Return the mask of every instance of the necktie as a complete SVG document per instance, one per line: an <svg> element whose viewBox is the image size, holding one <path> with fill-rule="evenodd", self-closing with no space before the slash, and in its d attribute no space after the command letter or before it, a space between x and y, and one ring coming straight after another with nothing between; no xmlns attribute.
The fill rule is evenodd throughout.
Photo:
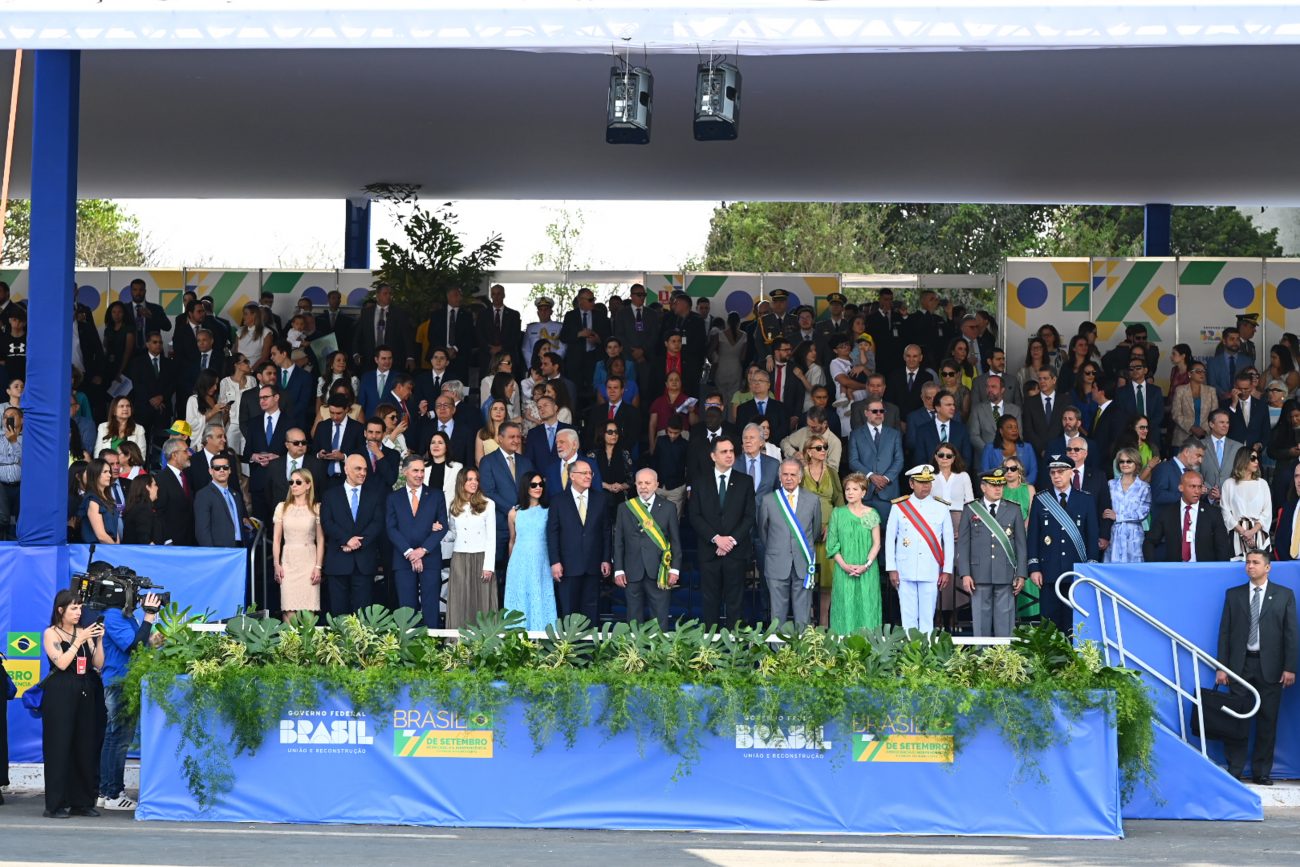
<svg viewBox="0 0 1300 867"><path fill-rule="evenodd" d="M1183 562L1192 562L1192 554L1190 537L1191 523L1191 504L1185 504L1185 512L1182 530L1181 553L1181 558Z"/></svg>
<svg viewBox="0 0 1300 867"><path fill-rule="evenodd" d="M642 324L642 309L638 307L634 309L636 325L641 326Z"/></svg>
<svg viewBox="0 0 1300 867"><path fill-rule="evenodd" d="M455 333L455 323L457 311L456 308L450 308L448 318L448 329L446 345L450 346L454 344L453 338Z"/></svg>
<svg viewBox="0 0 1300 867"><path fill-rule="evenodd" d="M274 431L272 418L269 414L266 418L265 436L267 448L269 448L273 437L273 431Z"/></svg>
<svg viewBox="0 0 1300 867"><path fill-rule="evenodd" d="M1249 399L1241 401L1242 419L1244 425L1249 428L1250 419L1249 416Z"/></svg>
<svg viewBox="0 0 1300 867"><path fill-rule="evenodd" d="M1221 468L1223 459L1223 440L1219 439L1215 439L1216 455L1216 461Z"/></svg>
<svg viewBox="0 0 1300 867"><path fill-rule="evenodd" d="M137 327L141 333L145 332L147 319L145 313L145 306L141 304L136 305Z"/></svg>
<svg viewBox="0 0 1300 867"><path fill-rule="evenodd" d="M387 372L379 372L377 375L377 379L378 393L382 401L385 390L387 376Z"/></svg>
<svg viewBox="0 0 1300 867"><path fill-rule="evenodd" d="M332 441L332 451L338 451L341 444L341 423L334 423L334 431Z"/></svg>
<svg viewBox="0 0 1300 867"><path fill-rule="evenodd" d="M152 359L153 368L156 375L160 375L160 359L158 356L154 356Z"/></svg>
<svg viewBox="0 0 1300 867"><path fill-rule="evenodd" d="M758 412L760 416L765 414L766 401L758 401L757 404Z"/></svg>
<svg viewBox="0 0 1300 867"><path fill-rule="evenodd" d="M237 542L242 540L241 529L241 524L238 515L238 511L233 497L229 489L223 487L222 491L232 522L234 533L234 538Z"/></svg>
<svg viewBox="0 0 1300 867"><path fill-rule="evenodd" d="M1300 560L1300 508L1296 508L1293 519L1292 536L1290 547L1290 559L1295 560Z"/></svg>
<svg viewBox="0 0 1300 867"><path fill-rule="evenodd" d="M1001 404L996 402L993 406L993 414L995 421L1001 417L1002 413Z"/></svg>
<svg viewBox="0 0 1300 867"><path fill-rule="evenodd" d="M589 331L590 325L589 313L584 310L582 314L583 328Z"/></svg>
<svg viewBox="0 0 1300 867"><path fill-rule="evenodd" d="M1103 412L1103 408L1099 407L1096 412L1094 416L1094 425L1092 430L1095 432L1098 424Z"/></svg>
<svg viewBox="0 0 1300 867"><path fill-rule="evenodd" d="M948 427L947 423L940 423L940 443L948 443Z"/></svg>
<svg viewBox="0 0 1300 867"><path fill-rule="evenodd" d="M1228 359L1228 368L1229 376L1228 381L1235 384L1236 364L1235 355L1229 354Z"/></svg>
<svg viewBox="0 0 1300 867"><path fill-rule="evenodd" d="M548 442L548 447L550 450L554 449L555 434L556 430L554 426L546 426L546 434Z"/></svg>
<svg viewBox="0 0 1300 867"><path fill-rule="evenodd" d="M291 477L293 473L299 469L299 460L295 458L290 460L289 465L288 477Z"/></svg>
<svg viewBox="0 0 1300 867"><path fill-rule="evenodd" d="M725 475L720 474L718 478L718 493L720 504L725 500L726 490L727 490L726 477Z"/></svg>
<svg viewBox="0 0 1300 867"><path fill-rule="evenodd" d="M1052 412L1052 397L1048 394L1045 398L1045 416L1050 423Z"/></svg>
<svg viewBox="0 0 1300 867"><path fill-rule="evenodd" d="M386 327L386 308L381 308L376 327L376 342L380 344L384 342L384 338Z"/></svg>
<svg viewBox="0 0 1300 867"><path fill-rule="evenodd" d="M115 482L112 486L111 485L115 502L120 508L123 504L120 485Z"/></svg>
<svg viewBox="0 0 1300 867"><path fill-rule="evenodd" d="M350 492L350 509L353 520L355 521L357 517L359 506L359 502L358 498L359 494L359 488L353 487Z"/></svg>
<svg viewBox="0 0 1300 867"><path fill-rule="evenodd" d="M433 380L433 387L435 394L439 394L441 390L441 375L435 373Z"/></svg>
<svg viewBox="0 0 1300 867"><path fill-rule="evenodd" d="M1076 490L1081 490L1081 470L1076 468L1073 475L1073 488Z"/></svg>
<svg viewBox="0 0 1300 867"><path fill-rule="evenodd" d="M495 328L498 335L500 337L501 327L501 322L502 312L501 308L495 308L494 316L495 322Z"/></svg>
<svg viewBox="0 0 1300 867"><path fill-rule="evenodd" d="M561 487L563 488L568 487L569 481L569 467L567 463L562 465L561 471L562 481Z"/></svg>
<svg viewBox="0 0 1300 867"><path fill-rule="evenodd" d="M420 495L419 494L419 489L412 490L411 503L411 510L414 517L418 512Z"/></svg>
<svg viewBox="0 0 1300 867"><path fill-rule="evenodd" d="M579 494L578 505L578 511L580 520L584 526L585 524L587 514L586 491Z"/></svg>
<svg viewBox="0 0 1300 867"><path fill-rule="evenodd" d="M774 396L779 400L782 393L783 377L783 369L784 365L777 365L775 373L775 389Z"/></svg>
<svg viewBox="0 0 1300 867"><path fill-rule="evenodd" d="M1247 646L1258 646L1259 642L1259 621L1262 602L1262 587L1253 587L1252 594L1249 632Z"/></svg>
<svg viewBox="0 0 1300 867"><path fill-rule="evenodd" d="M753 478L755 490L758 490L760 480L758 471L757 470L757 460L752 457L748 459L748 471L752 478ZM1296 511L1300 512L1300 508Z"/></svg>
<svg viewBox="0 0 1300 867"><path fill-rule="evenodd" d="M994 518L996 521L996 514L997 508L996 503L989 502L987 505L987 509L991 518Z"/></svg>
<svg viewBox="0 0 1300 867"><path fill-rule="evenodd" d="M1144 389L1142 384L1138 384L1136 387L1137 393L1137 410L1139 415L1145 415L1146 413L1144 394Z"/></svg>
<svg viewBox="0 0 1300 867"><path fill-rule="evenodd" d="M183 492L188 500L192 500L192 494L187 475L183 471L179 475L180 482Z"/></svg>
<svg viewBox="0 0 1300 867"><path fill-rule="evenodd" d="M785 497L791 508L792 512L795 510L795 496L794 492L786 492Z"/></svg>
<svg viewBox="0 0 1300 867"><path fill-rule="evenodd" d="M907 385L909 391L913 389L914 385L915 373L910 371L908 373L908 381Z"/></svg>
<svg viewBox="0 0 1300 867"><path fill-rule="evenodd" d="M879 428L873 426L870 428L873 445L878 442Z"/></svg>
<svg viewBox="0 0 1300 867"><path fill-rule="evenodd" d="M444 422L439 422L439 428L438 428L440 432L446 432L446 423Z"/></svg>
<svg viewBox="0 0 1300 867"><path fill-rule="evenodd" d="M289 379L289 369L281 369L281 388L287 388L288 383Z"/></svg>
<svg viewBox="0 0 1300 867"><path fill-rule="evenodd" d="M371 472L373 473L377 468L377 464L376 459L373 452L369 449L366 449L367 453L371 466Z"/></svg>
<svg viewBox="0 0 1300 867"><path fill-rule="evenodd" d="M1068 496L1067 492L1063 491L1058 494L1061 506L1068 506Z"/></svg>
<svg viewBox="0 0 1300 867"><path fill-rule="evenodd" d="M608 410L608 420L615 420L615 406L611 404Z"/></svg>
<svg viewBox="0 0 1300 867"><path fill-rule="evenodd" d="M209 357L210 353L204 352L201 357L201 369L206 369L209 365Z"/></svg>
<svg viewBox="0 0 1300 867"><path fill-rule="evenodd" d="M505 457L507 457L508 467L513 480L516 478L515 456L510 454Z"/></svg>

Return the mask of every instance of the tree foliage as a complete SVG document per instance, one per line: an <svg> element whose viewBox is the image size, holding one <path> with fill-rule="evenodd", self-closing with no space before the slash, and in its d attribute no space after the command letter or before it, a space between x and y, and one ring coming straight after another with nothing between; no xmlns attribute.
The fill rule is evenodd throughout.
<svg viewBox="0 0 1300 867"><path fill-rule="evenodd" d="M387 281L393 288L395 297L418 315L444 300L448 289L459 286L468 297L480 292L487 275L499 259L504 243L501 234L494 234L476 248L468 251L456 229L457 218L448 201L433 211L420 206L413 190L369 190L377 196L398 206L397 220L405 236L405 244L381 238L376 245L382 263L374 273L374 286Z"/></svg>
<svg viewBox="0 0 1300 867"><path fill-rule="evenodd" d="M556 211L555 218L545 227L545 233L550 244L549 250L535 253L529 260L530 269L566 272L589 269L589 262L578 260L578 249L585 224L585 217L581 209L572 211L565 206ZM537 283L530 288L529 299L535 299L544 295L556 302L556 311L568 311L579 290L584 288L595 289L595 284L575 283L566 280L559 283Z"/></svg>
<svg viewBox="0 0 1300 867"><path fill-rule="evenodd" d="M154 264L155 250L147 235L142 230L136 217L116 202L102 199L84 199L77 202L76 251L76 266L83 268L126 267L148 266ZM3 255L0 260L6 263L26 263L30 257L31 212L29 200L13 200L9 202L5 226Z"/></svg>

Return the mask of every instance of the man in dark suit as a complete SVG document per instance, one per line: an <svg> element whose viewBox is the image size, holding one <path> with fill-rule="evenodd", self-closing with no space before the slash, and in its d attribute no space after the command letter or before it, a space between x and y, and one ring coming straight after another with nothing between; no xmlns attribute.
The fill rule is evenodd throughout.
<svg viewBox="0 0 1300 867"><path fill-rule="evenodd" d="M1098 376L1091 396L1098 402L1098 408L1091 422L1089 439L1098 453L1098 458L1102 467L1109 467L1114 454L1115 445L1133 418L1113 397L1116 387L1114 381Z"/></svg>
<svg viewBox="0 0 1300 867"><path fill-rule="evenodd" d="M328 404L329 419L319 423L310 443L310 450L322 476L313 471L317 484L318 499L325 488L342 483L344 476L344 462L348 454L362 454L365 448L364 425L348 416L349 405L345 395L331 395Z"/></svg>
<svg viewBox="0 0 1300 867"><path fill-rule="evenodd" d="M805 401L805 389L800 379L794 373L795 369L792 360L794 346L788 339L781 337L773 340L771 360L770 395L784 405L790 414L786 435L798 425Z"/></svg>
<svg viewBox="0 0 1300 867"><path fill-rule="evenodd" d="M1249 583L1226 590L1219 632L1218 659L1225 667L1237 673L1259 692L1261 704L1255 719L1255 745L1250 764L1255 784L1273 785L1271 775L1282 690L1293 686L1300 655L1295 595L1291 589L1270 580L1271 556L1269 552L1255 550L1247 553L1245 566ZM1247 738L1224 741L1229 773L1238 778L1244 771L1247 749ZM1226 671L1216 672L1216 684L1223 685L1229 682ZM1240 692L1241 688L1233 684L1233 692Z"/></svg>
<svg viewBox="0 0 1300 867"><path fill-rule="evenodd" d="M421 456L413 454L403 459L401 466L407 484L388 496L385 525L392 552L391 560L398 605L421 612L426 628L437 628L440 615L441 583L441 544L449 523L443 490L424 487L425 463Z"/></svg>
<svg viewBox="0 0 1300 867"><path fill-rule="evenodd" d="M354 335L356 324L355 318L341 311L342 293L333 289L328 295L327 307L321 312L315 315L317 336L335 335L338 349L350 357L352 353Z"/></svg>
<svg viewBox="0 0 1300 867"><path fill-rule="evenodd" d="M705 397L700 415L701 421L690 428L687 454L686 476L688 483L698 476L708 473L713 466L712 449L712 442L719 437L726 437L736 442L740 442L740 429L724 421L724 399L718 392L712 392Z"/></svg>
<svg viewBox="0 0 1300 867"><path fill-rule="evenodd" d="M1047 467L1052 455L1066 455L1071 439L1080 438L1088 439L1082 424L1082 410L1074 406L1068 406L1062 414L1062 433L1048 441L1042 453L1037 455L1040 469L1038 481L1033 483L1039 490L1046 489L1050 484ZM1095 471L1100 465L1099 450L1092 448L1089 441L1087 468ZM1023 417L1023 407L1019 410Z"/></svg>
<svg viewBox="0 0 1300 867"><path fill-rule="evenodd" d="M924 290L921 294L919 301L920 308L907 317L904 332L906 340L923 348L926 365L937 369L942 360L950 342L956 335L956 327L942 307L937 293L932 290ZM894 400L901 406L901 402Z"/></svg>
<svg viewBox="0 0 1300 867"><path fill-rule="evenodd" d="M428 324L428 341L430 349L443 348L448 352L450 378L462 381L468 381L471 365L476 358L476 330L473 313L463 305L463 292L458 286L447 289L445 305L431 315Z"/></svg>
<svg viewBox="0 0 1300 867"><path fill-rule="evenodd" d="M366 486L378 486L385 492L392 490L398 476L401 456L397 451L383 445L385 426L379 419L372 417L365 422L364 429L365 444L361 455L366 464L367 471Z"/></svg>
<svg viewBox="0 0 1300 867"><path fill-rule="evenodd" d="M570 477L576 462L581 458L590 462L592 471L592 487L603 491L603 480L595 460L582 456L579 450L579 437L575 430L560 430L556 435L556 460L542 470L549 492L567 490L570 483Z"/></svg>
<svg viewBox="0 0 1300 867"><path fill-rule="evenodd" d="M1160 436L1165 416L1165 398L1159 386L1147 379L1148 373L1147 363L1144 358L1133 357L1128 364L1128 384L1117 390L1113 397L1120 410L1120 415L1130 419L1140 416L1146 416L1151 423L1148 433L1148 442L1156 453L1160 453Z"/></svg>
<svg viewBox="0 0 1300 867"><path fill-rule="evenodd" d="M220 354L224 352L228 342L229 331L216 317L211 315L204 304L196 299L186 304L186 315L175 332L172 343L174 357L183 372L196 368L199 355L198 332L204 330L210 332L213 338L212 351Z"/></svg>
<svg viewBox="0 0 1300 867"><path fill-rule="evenodd" d="M1077 563L1096 562L1100 558L1098 509L1094 497L1085 491L1072 489L1071 481L1074 468L1068 460L1062 459L1049 462L1051 487L1037 496L1033 502L1027 527L1027 542L1029 577L1038 589L1043 618L1054 622L1061 631L1069 634L1072 630L1072 610L1058 599L1055 589L1058 576L1074 569ZM1051 498L1053 505L1047 505L1043 498ZM1062 588L1068 590L1069 581Z"/></svg>
<svg viewBox="0 0 1300 867"><path fill-rule="evenodd" d="M611 555L605 492L593 483L594 467L587 459L580 459L574 462L570 475L570 489L563 491L552 488L547 526L547 535L552 577L557 582L556 593L560 616L582 613L593 625L598 622L599 585L602 578L611 575Z"/></svg>
<svg viewBox="0 0 1300 867"><path fill-rule="evenodd" d="M194 495L195 537L198 545L204 547L243 547L252 536L252 524L249 520L242 498L229 487L228 480L234 469L235 462L232 457L224 456L213 461L209 468L213 477L211 483Z"/></svg>
<svg viewBox="0 0 1300 867"><path fill-rule="evenodd" d="M647 291L644 285L637 283L631 286L631 302L620 309L614 318L613 333L621 342L635 364L640 366L649 364L651 359L657 354L660 344L662 313L660 309L646 306Z"/></svg>
<svg viewBox="0 0 1300 867"><path fill-rule="evenodd" d="M913 343L905 348L903 354L903 365L893 370L887 377L886 395L889 401L899 407L900 414L906 417L921 407L921 390L923 385L933 379L931 371L922 367L923 352L920 345Z"/></svg>
<svg viewBox="0 0 1300 867"><path fill-rule="evenodd" d="M1106 474L1090 466L1088 460L1090 446L1086 438L1076 437L1068 445L1066 451L1066 459L1073 464L1070 477L1071 487L1075 490L1081 490L1090 494L1098 505L1098 518L1103 509L1101 505L1103 496L1108 490ZM1050 486L1050 469L1048 483Z"/></svg>
<svg viewBox="0 0 1300 867"><path fill-rule="evenodd" d="M445 348L438 347L430 352L431 370L421 371L414 375L414 392L413 399L419 412L427 417L432 416L436 399L443 392L443 386L455 379L450 374L450 360Z"/></svg>
<svg viewBox="0 0 1300 867"><path fill-rule="evenodd" d="M572 379L564 375L565 367L564 358L556 352L547 352L539 358L538 366L540 371L548 384L555 387L558 395L560 390L567 392L570 407L578 407L578 390Z"/></svg>
<svg viewBox="0 0 1300 867"><path fill-rule="evenodd" d="M1066 408L1073 405L1070 396L1056 390L1056 377L1049 366L1038 371L1039 396L1027 398L1022 405L1021 425L1023 437L1040 455L1049 441L1062 434L1062 415Z"/></svg>
<svg viewBox="0 0 1300 867"><path fill-rule="evenodd" d="M414 324L406 311L393 303L391 286L382 282L376 289L375 306L363 308L355 331L353 363L360 369L372 369L375 355L379 346L388 346L392 351L395 365L398 369L415 370L417 361Z"/></svg>
<svg viewBox="0 0 1300 867"><path fill-rule="evenodd" d="M479 466L480 484L483 494L493 501L496 511L497 555L495 562L500 565L496 571L503 583L507 572L507 551L509 535L508 514L519 502L519 487L524 478L535 470L531 461L520 453L522 445L521 427L517 422L506 421L498 428L497 437L499 448L486 455Z"/></svg>
<svg viewBox="0 0 1300 867"><path fill-rule="evenodd" d="M1152 511L1155 512L1159 507L1177 503L1181 498L1181 479L1186 471L1199 469L1204 455L1204 448L1200 441L1189 438L1174 458L1160 463L1154 469L1150 480Z"/></svg>
<svg viewBox="0 0 1300 867"><path fill-rule="evenodd" d="M757 422L761 419L767 419L771 430L771 441L778 444L790 431L791 414L788 407L770 395L770 376L766 371L755 370L750 378L750 386L753 394L753 398L738 405L736 411L736 425L743 429L747 424Z"/></svg>
<svg viewBox="0 0 1300 867"><path fill-rule="evenodd" d="M286 432L294 424L281 409L281 393L277 385L264 385L259 387L259 401L262 411L254 418L251 427L243 431L245 442L243 457L250 465L249 486L255 516L265 523L269 521L270 515L267 498L267 466L276 458L285 454Z"/></svg>
<svg viewBox="0 0 1300 867"><path fill-rule="evenodd" d="M128 315L135 324L136 336L136 356L144 353L148 335L153 332L171 331L172 324L161 306L146 300L147 288L144 280L138 278L131 281L130 286L131 301Z"/></svg>
<svg viewBox="0 0 1300 867"><path fill-rule="evenodd" d="M1148 562L1227 562L1234 555L1219 507L1201 500L1204 490L1203 478L1196 470L1188 470L1182 474L1179 486L1181 501L1152 509L1151 527L1143 542L1143 561Z"/></svg>
<svg viewBox="0 0 1300 867"><path fill-rule="evenodd" d="M638 471L635 478L636 495L616 509L613 533L613 568L615 585L624 588L627 602L628 621L633 623L647 620L646 612L659 623L661 630L668 630L671 588L677 585L681 566L681 538L677 508L665 498L655 496L660 481L654 469L645 468ZM650 523L657 529L657 535L646 531ZM660 538L667 547L659 545ZM664 554L669 556L666 564Z"/></svg>
<svg viewBox="0 0 1300 867"><path fill-rule="evenodd" d="M912 438L913 446L910 462L916 464L930 463L932 458L940 443L947 443L959 454L968 468L973 464L971 443L965 426L957 415L956 399L949 391L939 391L934 399L935 417L933 422L920 425Z"/></svg>
<svg viewBox="0 0 1300 867"><path fill-rule="evenodd" d="M566 366L570 376L578 385L580 402L594 394L593 379L596 363L600 356L599 350L611 333L610 323L605 312L596 306L594 293L588 289L581 289L577 296L575 308L564 315L560 338L565 347Z"/></svg>
<svg viewBox="0 0 1300 867"><path fill-rule="evenodd" d="M433 433L441 431L450 438L449 458L470 467L475 466L475 456L474 441L478 431L455 417L455 402L449 394L445 393L436 398L434 405L434 416L425 429L424 443L426 444Z"/></svg>
<svg viewBox="0 0 1300 867"><path fill-rule="evenodd" d="M131 395L134 419L144 427L151 437L164 430L171 424L173 417L172 410L177 387L176 363L163 355L163 341L159 332L152 332L145 345L145 351L137 356L128 366L128 376L133 383Z"/></svg>
<svg viewBox="0 0 1300 867"><path fill-rule="evenodd" d="M326 481L326 464L309 451L309 443L306 433L300 428L294 427L286 431L286 454L270 462L266 468L267 502L273 514L275 505L285 502L290 487L289 482L291 474L298 470L305 470L312 475L315 500L319 501L328 485ZM321 427L326 427L328 423L322 422Z"/></svg>
<svg viewBox="0 0 1300 867"><path fill-rule="evenodd" d="M712 442L710 470L694 478L689 506L690 519L698 540L701 576L702 618L706 626L736 626L742 623L744 578L751 561L755 508L752 479L733 468L736 456L734 441L720 436Z"/></svg>
<svg viewBox="0 0 1300 867"><path fill-rule="evenodd" d="M1257 451L1262 450L1263 444L1267 443L1270 435L1270 426L1268 406L1265 402L1253 396L1254 383L1249 374L1243 373L1236 376L1233 393L1219 403L1220 408L1227 410L1231 415L1228 436Z"/></svg>
<svg viewBox="0 0 1300 867"><path fill-rule="evenodd" d="M636 406L624 399L624 381L622 377L611 375L606 381L607 403L597 403L591 407L586 417L586 447L593 450L604 447L603 432L609 422L613 421L619 428L619 443L635 456L638 444L645 434L640 411Z"/></svg>
<svg viewBox="0 0 1300 867"><path fill-rule="evenodd" d="M495 284L489 289L490 304L479 315L476 320L479 370L485 373L490 369L492 359L499 354L506 354L513 359L516 376L525 370L522 354L522 341L523 335L520 312L505 305L505 289L499 284Z"/></svg>
<svg viewBox="0 0 1300 867"><path fill-rule="evenodd" d="M196 494L208 485L212 479L210 467L212 462L220 458L229 458L235 462L227 483L238 497L243 497L239 471L239 457L228 447L226 428L219 424L209 424L201 431L195 431L193 438L199 440L200 447L193 453L188 472L192 492Z"/></svg>
<svg viewBox="0 0 1300 867"><path fill-rule="evenodd" d="M155 506L163 522L164 540L170 540L174 546L190 546L194 544L194 534L195 530L192 487L188 477L191 456L187 446L181 439L168 440L163 448L164 466L156 475L158 490Z"/></svg>
<svg viewBox="0 0 1300 867"><path fill-rule="evenodd" d="M331 614L338 616L354 613L370 605L373 597L373 585L379 562L379 541L384 532L384 509L388 491L379 484L367 484L367 459L359 455L351 455L345 463L346 480L344 484L325 492L321 502L321 523L325 537L324 573L327 583Z"/></svg>
<svg viewBox="0 0 1300 867"><path fill-rule="evenodd" d="M873 338L877 353L877 369L886 376L899 366L901 362L899 349L902 344L902 333L905 327L905 318L893 307L893 291L887 288L880 290L875 311L866 318L866 328ZM856 340L858 335L850 335Z"/></svg>
<svg viewBox="0 0 1300 867"><path fill-rule="evenodd" d="M682 340L681 354L683 361L682 367L683 391L691 396L699 395L699 382L704 363L708 340L707 329L702 317L692 311L690 298L683 292L673 292L670 313L662 317L658 346L663 347L669 334L680 333Z"/></svg>
<svg viewBox="0 0 1300 867"><path fill-rule="evenodd" d="M545 475L552 464L558 461L555 445L556 434L561 430L572 429L572 426L558 420L558 408L553 398L543 396L535 401L541 422L529 432L525 442L524 453L532 468Z"/></svg>
<svg viewBox="0 0 1300 867"><path fill-rule="evenodd" d="M278 367L277 380L281 393L281 404L288 416L297 424L309 425L315 414L314 394L315 384L312 375L295 364L291 357L292 347L286 339L273 341L270 352L270 361Z"/></svg>
<svg viewBox="0 0 1300 867"><path fill-rule="evenodd" d="M395 375L398 371L394 369L394 350L387 345L380 345L374 355L374 367L359 376L358 383L358 392L357 399L362 408L363 415L368 418L373 415L380 404L394 402L391 390Z"/></svg>

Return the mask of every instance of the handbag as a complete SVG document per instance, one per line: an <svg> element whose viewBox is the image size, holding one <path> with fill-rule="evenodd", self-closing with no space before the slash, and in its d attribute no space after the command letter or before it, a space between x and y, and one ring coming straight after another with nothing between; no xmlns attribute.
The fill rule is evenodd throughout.
<svg viewBox="0 0 1300 867"><path fill-rule="evenodd" d="M1252 702L1248 695L1220 691L1216 688L1200 688L1199 693L1205 725L1204 737L1209 740L1243 740L1248 737L1251 718L1240 719L1224 712L1225 707L1239 713L1244 713L1250 709ZM1195 734L1201 734L1198 716L1192 715L1192 729Z"/></svg>

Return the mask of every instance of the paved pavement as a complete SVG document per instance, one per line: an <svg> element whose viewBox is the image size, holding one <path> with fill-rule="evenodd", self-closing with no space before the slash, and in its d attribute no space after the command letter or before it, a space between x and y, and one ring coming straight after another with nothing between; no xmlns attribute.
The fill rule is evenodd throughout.
<svg viewBox="0 0 1300 867"><path fill-rule="evenodd" d="M729 867L801 867L814 864L885 867L1001 867L1005 865L1234 865L1295 865L1300 863L1300 808L1271 809L1263 823L1126 822L1126 839L1118 841L1074 841L1004 838L802 836L665 832L553 831L363 826L309 826L136 822L132 814L104 812L101 818L44 819L40 795L9 795L0 811L0 865L22 864L119 865L340 865L450 862L459 865L563 865L569 867L654 864Z"/></svg>

